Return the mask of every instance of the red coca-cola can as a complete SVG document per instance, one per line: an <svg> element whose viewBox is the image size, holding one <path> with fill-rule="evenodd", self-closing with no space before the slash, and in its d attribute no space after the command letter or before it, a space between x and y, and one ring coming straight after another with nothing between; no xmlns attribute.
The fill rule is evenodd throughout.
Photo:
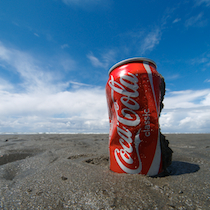
<svg viewBox="0 0 210 210"><path fill-rule="evenodd" d="M109 71L109 78L106 87L106 92L108 107L110 124L109 141L110 163L110 169L115 172L121 173L138 174L143 174L153 176L162 172L161 148L160 143L159 118L161 94L160 90L161 76L157 71L155 62L146 58L131 58L120 62L113 66Z"/></svg>

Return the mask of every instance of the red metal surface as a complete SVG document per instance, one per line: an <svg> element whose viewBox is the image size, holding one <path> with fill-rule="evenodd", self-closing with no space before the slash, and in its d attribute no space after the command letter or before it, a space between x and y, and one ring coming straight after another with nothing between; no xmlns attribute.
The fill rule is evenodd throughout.
<svg viewBox="0 0 210 210"><path fill-rule="evenodd" d="M106 87L106 92L109 114L110 126L109 141L110 163L110 169L115 172L121 173L140 174L144 174L152 176L156 175L162 171L161 160L161 152L159 134L160 91L160 83L161 81L160 76L156 69L156 67L153 63L143 59L129 60L111 70Z"/></svg>

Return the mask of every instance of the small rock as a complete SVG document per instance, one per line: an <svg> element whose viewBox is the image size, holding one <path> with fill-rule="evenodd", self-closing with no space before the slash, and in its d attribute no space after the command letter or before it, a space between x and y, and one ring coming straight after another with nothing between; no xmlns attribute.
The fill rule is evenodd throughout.
<svg viewBox="0 0 210 210"><path fill-rule="evenodd" d="M28 192L32 192L32 189L28 188L27 191Z"/></svg>
<svg viewBox="0 0 210 210"><path fill-rule="evenodd" d="M36 191L36 195L40 195L44 192L42 191L38 191L37 193Z"/></svg>
<svg viewBox="0 0 210 210"><path fill-rule="evenodd" d="M67 180L69 178L62 176L61 179L63 180Z"/></svg>

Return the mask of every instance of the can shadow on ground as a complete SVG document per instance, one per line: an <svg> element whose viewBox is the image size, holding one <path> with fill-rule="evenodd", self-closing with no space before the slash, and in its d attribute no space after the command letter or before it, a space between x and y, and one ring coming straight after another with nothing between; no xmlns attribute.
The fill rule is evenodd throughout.
<svg viewBox="0 0 210 210"><path fill-rule="evenodd" d="M180 175L184 174L193 173L197 172L200 168L199 165L191 163L179 161L172 161L172 164L166 169L169 171L170 175Z"/></svg>
<svg viewBox="0 0 210 210"><path fill-rule="evenodd" d="M172 161L171 165L168 167L167 168L164 172L156 176L154 176L154 178L157 177L174 176L186 174L194 173L200 170L200 166L197 164L190 163L181 161Z"/></svg>

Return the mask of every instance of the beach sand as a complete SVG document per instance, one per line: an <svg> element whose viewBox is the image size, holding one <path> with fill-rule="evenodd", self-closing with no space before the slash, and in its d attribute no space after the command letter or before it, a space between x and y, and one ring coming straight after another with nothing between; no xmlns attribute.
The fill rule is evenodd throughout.
<svg viewBox="0 0 210 210"><path fill-rule="evenodd" d="M210 209L210 134L167 134L166 137L170 142L169 146L173 149L172 165L168 167L169 175L162 177L149 177L142 175L118 174L109 170L108 144L108 134L39 134L35 135L0 135L0 209L121 209L166 209Z"/></svg>

